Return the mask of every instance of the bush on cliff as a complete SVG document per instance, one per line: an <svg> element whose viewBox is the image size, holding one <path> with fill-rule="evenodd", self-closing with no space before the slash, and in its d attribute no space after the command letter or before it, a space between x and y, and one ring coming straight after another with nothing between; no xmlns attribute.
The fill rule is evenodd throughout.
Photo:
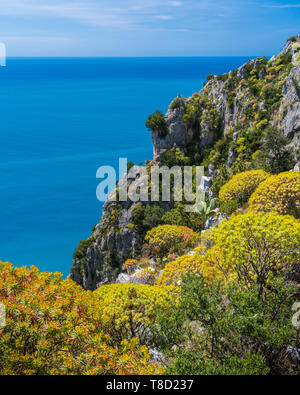
<svg viewBox="0 0 300 395"><path fill-rule="evenodd" d="M176 305L176 290L172 287L162 287L146 285L120 284L104 285L95 291L95 296L102 307L101 311L102 315L103 329L111 338L115 342L120 343L125 339L139 338L143 344L151 345L159 340L153 336L149 328L150 324L155 325L158 314L163 314L167 316L172 307Z"/></svg>
<svg viewBox="0 0 300 395"><path fill-rule="evenodd" d="M148 232L145 238L145 241L149 250L150 254L162 259L172 253L179 254L183 252L187 249L195 247L198 241L198 237L196 233L192 230L186 227L180 226L166 225L162 225L155 228Z"/></svg>
<svg viewBox="0 0 300 395"><path fill-rule="evenodd" d="M159 322L161 337L161 351L170 358L166 373L172 374L217 375L253 375L276 374L300 374L299 367L292 364L287 353L288 347L299 347L299 333L293 326L291 318L292 307L296 300L295 295L298 289L294 284L288 283L284 277L272 277L262 299L259 286L252 282L246 289L238 282L225 289L217 283L208 285L203 278L189 275L183 278L181 298L168 317L161 316Z"/></svg>
<svg viewBox="0 0 300 395"><path fill-rule="evenodd" d="M189 228L196 232L200 232L203 228L203 219L200 213L190 213L186 212L186 205L180 202L176 202L174 208L164 214L162 220L165 224L169 225L184 226Z"/></svg>
<svg viewBox="0 0 300 395"><path fill-rule="evenodd" d="M140 346L138 338L122 339L116 344L110 336L104 332L102 304L91 292L87 292L70 280L62 280L60 273L39 273L37 268L14 268L10 263L0 263L0 302L4 304L6 311L6 321L4 326L0 328L0 375L57 375L76 374L80 375L89 374L145 374L157 372L155 366L148 363L149 357L147 348Z"/></svg>
<svg viewBox="0 0 300 395"><path fill-rule="evenodd" d="M164 116L161 111L157 110L156 112L150 115L149 116L146 122L146 126L148 130L159 132L159 136L162 138L164 137L168 134L169 130L168 126L164 117Z"/></svg>
<svg viewBox="0 0 300 395"><path fill-rule="evenodd" d="M237 281L242 284L248 284L254 282L260 285L262 289L266 286L271 275L281 272L288 273L299 260L300 234L300 221L290 216L281 216L276 213L260 214L249 212L246 214L233 217L214 230L210 236L214 246L207 253L204 258L202 265L202 274L206 277L210 278L212 269L216 277L226 282Z"/></svg>
<svg viewBox="0 0 300 395"><path fill-rule="evenodd" d="M250 212L246 214L233 217L219 227L212 230L209 236L212 245L203 255L201 251L192 256L186 255L166 265L159 279L158 284L171 285L178 285L185 274L190 273L200 275L209 283L220 281L225 284L236 282L247 285L254 282L260 285L262 291L267 286L270 276L282 272L288 274L294 269L294 265L299 263L300 233L300 221L290 216L281 216L276 213L260 214Z"/></svg>
<svg viewBox="0 0 300 395"><path fill-rule="evenodd" d="M266 164L265 167L274 174L290 170L294 168L295 162L292 151L291 149L287 147L289 140L277 129L272 127L268 127L264 133L262 140L262 149L265 155Z"/></svg>
<svg viewBox="0 0 300 395"><path fill-rule="evenodd" d="M129 259L125 261L125 262L122 266L122 270L128 273L128 274L132 274L137 268L139 264L138 260L134 259Z"/></svg>
<svg viewBox="0 0 300 395"><path fill-rule="evenodd" d="M291 171L278 174L270 177L260 185L251 197L249 201L249 208L254 211L261 212L269 212L273 211L282 214L295 214L299 208L300 204L300 171Z"/></svg>
<svg viewBox="0 0 300 395"><path fill-rule="evenodd" d="M94 239L92 238L94 237L91 237L85 240L81 240L78 245L74 252L73 257L74 262L78 261L81 263L86 263L87 250L93 246Z"/></svg>
<svg viewBox="0 0 300 395"><path fill-rule="evenodd" d="M139 234L144 235L146 232L159 225L163 223L162 218L164 214L164 210L157 204L149 205L144 205L141 203L137 203L132 211L132 221L134 225L136 230Z"/></svg>
<svg viewBox="0 0 300 395"><path fill-rule="evenodd" d="M227 183L222 187L219 193L220 205L221 211L231 214L231 208L233 204L236 207L240 207L244 204L247 203L250 197L259 185L268 178L269 174L262 170L254 170L237 174Z"/></svg>
<svg viewBox="0 0 300 395"><path fill-rule="evenodd" d="M190 165L191 161L190 157L186 156L179 148L174 147L169 150L165 152L161 158L161 165L164 166L168 166L170 169L174 166L186 166Z"/></svg>
<svg viewBox="0 0 300 395"><path fill-rule="evenodd" d="M176 97L171 103L169 107L169 109L174 111L175 110L179 108L180 108L182 101L183 100L179 97Z"/></svg>
<svg viewBox="0 0 300 395"><path fill-rule="evenodd" d="M185 255L180 257L176 260L167 264L164 269L158 280L158 285L163 286L172 285L176 286L181 285L182 279L187 273L201 276L201 257L197 255Z"/></svg>

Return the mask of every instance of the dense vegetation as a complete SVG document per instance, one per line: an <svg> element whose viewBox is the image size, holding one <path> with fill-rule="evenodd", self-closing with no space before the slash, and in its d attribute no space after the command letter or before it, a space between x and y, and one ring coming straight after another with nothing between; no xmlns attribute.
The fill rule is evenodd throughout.
<svg viewBox="0 0 300 395"><path fill-rule="evenodd" d="M245 65L242 80L236 70L221 76L209 76L202 92L194 95L189 99L176 98L170 105L170 111L184 110L183 121L191 131L185 152L174 146L160 158L161 164L182 166L199 164L214 166L215 172L211 188L214 198L203 202L200 213L186 213L185 202L168 205L136 203L132 208L126 236L131 232L137 235L139 246L134 253L121 257L122 264L115 258L119 253L111 242L113 233L120 239L123 235L118 220L123 207L117 202L110 203L101 226L97 226L88 240L80 242L74 253L74 261L84 269L89 249L101 249L97 237L106 235L107 255L103 264L105 269L120 271L133 283L105 284L93 292L84 290L69 279L64 280L59 273L39 273L37 268L15 268L9 263L0 263L0 301L6 308L6 323L0 329L0 374L263 374L300 374L300 362L293 351L300 349L300 323L292 319L300 299L300 171L293 171L297 154L275 125L278 114L286 109L281 106L284 82L292 68L291 54L279 54L275 61L260 58ZM227 107L239 111L239 120L223 135L221 118L209 93L214 84L224 84ZM146 125L163 139L169 132L168 123L160 110L148 117ZM215 137L214 143L202 151L197 144L212 131ZM154 363L150 357L153 347L161 359ZM298 44L298 37L289 40ZM229 153L234 160L228 164ZM128 170L134 165L129 163Z"/></svg>
<svg viewBox="0 0 300 395"><path fill-rule="evenodd" d="M297 288L282 277L270 277L268 286L264 291L263 298L257 284L253 282L245 288L237 282L225 289L217 282L207 286L206 282L201 278L189 275L184 278L180 304L173 309L170 317L160 317L160 331L163 335L162 350L169 357L170 363L167 368L167 372L172 374L221 375L231 374L246 375L285 374L299 374L299 370L295 364L287 358L287 347L300 346L296 331L291 322L291 312Z"/></svg>
<svg viewBox="0 0 300 395"><path fill-rule="evenodd" d="M6 309L6 324L0 331L0 374L24 374L28 375L43 374L140 374L157 372L156 367L148 362L149 355L146 347L142 346L137 338L133 337L129 339L123 338L116 341L106 328L106 323L101 304L97 299L96 295L85 291L70 280L63 280L60 274L39 273L37 268L14 268L8 263L0 263L1 276L0 283L0 299Z"/></svg>
<svg viewBox="0 0 300 395"><path fill-rule="evenodd" d="M161 111L157 110L157 111L149 116L147 121L146 122L146 126L149 130L154 131L158 131L160 135L160 137L163 137L167 135L168 131L168 126L164 117Z"/></svg>
<svg viewBox="0 0 300 395"><path fill-rule="evenodd" d="M171 253L176 253L181 254L186 248L192 248L196 245L197 241L197 235L190 229L186 227L169 225L164 225L153 229L146 234L145 240L150 253L157 257L161 259L168 256Z"/></svg>
<svg viewBox="0 0 300 395"><path fill-rule="evenodd" d="M249 199L252 194L257 188L261 182L265 181L268 177L267 173L261 170L255 170L237 174L227 183L222 187L219 193L221 211L231 213L230 211L233 207L237 208L248 202Z"/></svg>
<svg viewBox="0 0 300 395"><path fill-rule="evenodd" d="M293 57L291 52L278 54L277 59L258 58L247 63L243 67L242 71L234 70L227 74L219 76L209 75L201 92L195 94L189 98L176 98L169 106L170 111L182 106L185 110L182 120L190 132L182 155L185 159L186 163L206 166L212 165L216 168L217 174L214 181L213 191L217 194L222 186L234 175L241 172L250 170L261 169L274 174L292 169L296 162L295 157L299 157L299 149L289 146L289 140L281 132L278 127L279 121L283 119L290 103L281 104L286 86L286 80L293 67ZM224 131L224 120L221 119L218 107L218 101L212 93L212 89L216 89L222 83L222 94L225 94L227 110L234 119L232 125ZM182 165L182 159L177 156L172 147L161 160L169 165ZM201 141L205 139L207 135L213 135L212 143L201 150ZM227 161L230 153L233 162L229 167ZM297 80L293 78L295 88L299 93ZM294 38L290 38L289 43L294 42ZM294 45L299 45L297 39ZM165 129L161 128L163 135Z"/></svg>
<svg viewBox="0 0 300 395"><path fill-rule="evenodd" d="M141 285L125 284L106 285L93 292L85 291L70 280L63 280L60 274L39 273L37 269L15 268L9 263L0 263L0 300L6 307L6 325L0 329L0 374L127 374L178 373L185 374L300 374L299 367L288 354L287 350L299 347L299 328L292 325L293 306L300 298L298 284L300 280L299 256L300 240L300 220L286 214L281 208L294 208L287 211L296 215L299 202L295 197L299 191L299 172L282 173L276 176L269 176L263 172L258 172L261 189L267 182L269 194L263 193L265 212L257 211L256 200L258 188L250 198L250 209L245 208L245 189L239 188L243 200L238 199L246 213L234 214L220 226L206 231L201 238L189 228L175 225L164 225L153 228L145 237L145 245L140 257L126 261L122 270L130 274L141 268L139 275L143 280ZM163 362L151 363L148 348L157 347L164 355ZM228 196L238 197L235 186L226 189ZM241 173L236 181L245 180L248 186L249 178ZM251 188L252 193L259 182L255 182Z"/></svg>
<svg viewBox="0 0 300 395"><path fill-rule="evenodd" d="M298 171L291 171L278 174L268 178L261 184L251 198L249 203L252 210L266 212L271 211L275 211L281 214L292 214L299 215L298 211L300 203L300 177Z"/></svg>

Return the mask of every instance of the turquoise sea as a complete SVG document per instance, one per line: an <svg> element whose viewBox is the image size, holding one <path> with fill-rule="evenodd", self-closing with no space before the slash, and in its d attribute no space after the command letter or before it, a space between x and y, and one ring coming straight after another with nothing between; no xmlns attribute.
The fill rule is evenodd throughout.
<svg viewBox="0 0 300 395"><path fill-rule="evenodd" d="M70 271L73 252L80 240L89 236L93 225L101 218L101 203L96 200L96 188L99 181L96 177L97 167L104 165L117 166L119 156L138 163L152 158L151 135L144 126L146 117L157 109L165 112L170 101L179 93L183 96L188 96L201 89L206 75L225 73L248 61L250 57L194 58L8 58L6 67L0 67L0 112L1 116L0 137L0 260L13 262L16 266L38 266L41 271L60 271L66 276Z"/></svg>

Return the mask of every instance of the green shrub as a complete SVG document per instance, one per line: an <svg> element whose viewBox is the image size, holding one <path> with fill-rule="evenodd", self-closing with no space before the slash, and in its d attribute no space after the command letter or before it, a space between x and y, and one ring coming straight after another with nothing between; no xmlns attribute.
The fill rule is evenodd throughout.
<svg viewBox="0 0 300 395"><path fill-rule="evenodd" d="M206 78L207 82L214 78L216 76L212 74L209 74L209 76L208 74Z"/></svg>
<svg viewBox="0 0 300 395"><path fill-rule="evenodd" d="M267 170L274 174L284 172L293 169L295 162L291 149L286 146L289 144L289 140L277 129L273 127L270 127L265 130L262 140L262 149L265 154L266 158L267 165Z"/></svg>
<svg viewBox="0 0 300 395"><path fill-rule="evenodd" d="M183 116L183 121L188 123L192 126L198 125L199 124L200 110L199 105L199 101L195 98L192 99L192 100L186 103L185 113Z"/></svg>
<svg viewBox="0 0 300 395"><path fill-rule="evenodd" d="M174 166L186 166L190 164L190 158L186 156L185 155L179 148L174 147L164 153L160 163L164 166L169 166L167 167L172 168Z"/></svg>
<svg viewBox="0 0 300 395"><path fill-rule="evenodd" d="M74 261L75 261L79 260L80 262L85 263L85 259L87 254L87 250L93 246L93 242L94 240L92 237L85 240L81 240L78 245L74 252L73 257Z"/></svg>
<svg viewBox="0 0 300 395"><path fill-rule="evenodd" d="M183 252L187 249L194 248L198 242L198 235L192 230L187 227L180 226L166 225L161 225L149 231L146 235L145 239L146 245L149 250L150 254L160 259L161 261L170 254L179 254Z"/></svg>
<svg viewBox="0 0 300 395"><path fill-rule="evenodd" d="M165 119L164 116L161 111L157 110L156 112L150 115L149 116L147 121L146 122L146 126L148 130L155 131L159 132L160 137L164 137L169 133L169 129Z"/></svg>
<svg viewBox="0 0 300 395"><path fill-rule="evenodd" d="M299 368L294 368L287 358L286 351L288 346L300 347L296 329L292 326L291 313L297 287L286 282L284 278L272 278L263 298L261 297L258 285L252 284L246 288L236 284L225 291L219 284L212 284L208 286L202 278L197 276L188 276L183 280L182 293L179 306L175 306L168 316L164 315L160 316L159 332L161 336L161 351L169 357L167 374L196 375L256 375L300 373Z"/></svg>
<svg viewBox="0 0 300 395"><path fill-rule="evenodd" d="M239 208L240 208L240 204L239 204L238 200L233 198L233 199L222 201L219 203L220 207L220 211L223 213L229 214L229 215L233 213Z"/></svg>
<svg viewBox="0 0 300 395"><path fill-rule="evenodd" d="M224 185L229 181L230 175L230 174L225 164L222 164L218 170L219 171L219 175L216 177L214 177L211 189L215 196L218 196L219 192L223 185Z"/></svg>
<svg viewBox="0 0 300 395"><path fill-rule="evenodd" d="M129 173L130 169L134 167L135 166L134 162L130 161L127 163L127 173Z"/></svg>
<svg viewBox="0 0 300 395"><path fill-rule="evenodd" d="M198 213L190 213L186 212L186 205L180 202L176 202L174 208L164 214L162 218L163 223L168 225L185 226L190 228L196 232L200 232L203 228L203 220L202 216Z"/></svg>
<svg viewBox="0 0 300 395"><path fill-rule="evenodd" d="M165 211L157 204L151 205L143 205L139 202L134 208L132 212L132 220L138 232L143 235L145 233L149 230L163 223L162 217L163 217Z"/></svg>
<svg viewBox="0 0 300 395"><path fill-rule="evenodd" d="M283 55L279 58L279 64L287 65L291 63L293 57L291 53L287 53Z"/></svg>
<svg viewBox="0 0 300 395"><path fill-rule="evenodd" d="M269 108L276 104L277 105L280 101L282 97L282 89L273 83L272 83L265 86L262 92L263 92L262 96L265 101L265 103L267 106Z"/></svg>
<svg viewBox="0 0 300 395"><path fill-rule="evenodd" d="M219 75L217 78L218 81L220 81L224 82L228 80L229 76L228 74L222 74L224 75Z"/></svg>
<svg viewBox="0 0 300 395"><path fill-rule="evenodd" d="M172 110L176 110L174 109L180 108L181 103L181 99L178 97L176 98L175 98L172 102L169 107Z"/></svg>

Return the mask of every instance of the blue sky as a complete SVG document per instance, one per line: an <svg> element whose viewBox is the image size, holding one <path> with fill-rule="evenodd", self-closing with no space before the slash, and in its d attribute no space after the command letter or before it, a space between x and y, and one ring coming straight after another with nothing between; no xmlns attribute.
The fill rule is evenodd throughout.
<svg viewBox="0 0 300 395"><path fill-rule="evenodd" d="M6 44L8 56L176 56L273 55L280 50L289 36L300 33L300 1L264 0L251 1L243 0L127 0L0 0L0 40Z"/></svg>

